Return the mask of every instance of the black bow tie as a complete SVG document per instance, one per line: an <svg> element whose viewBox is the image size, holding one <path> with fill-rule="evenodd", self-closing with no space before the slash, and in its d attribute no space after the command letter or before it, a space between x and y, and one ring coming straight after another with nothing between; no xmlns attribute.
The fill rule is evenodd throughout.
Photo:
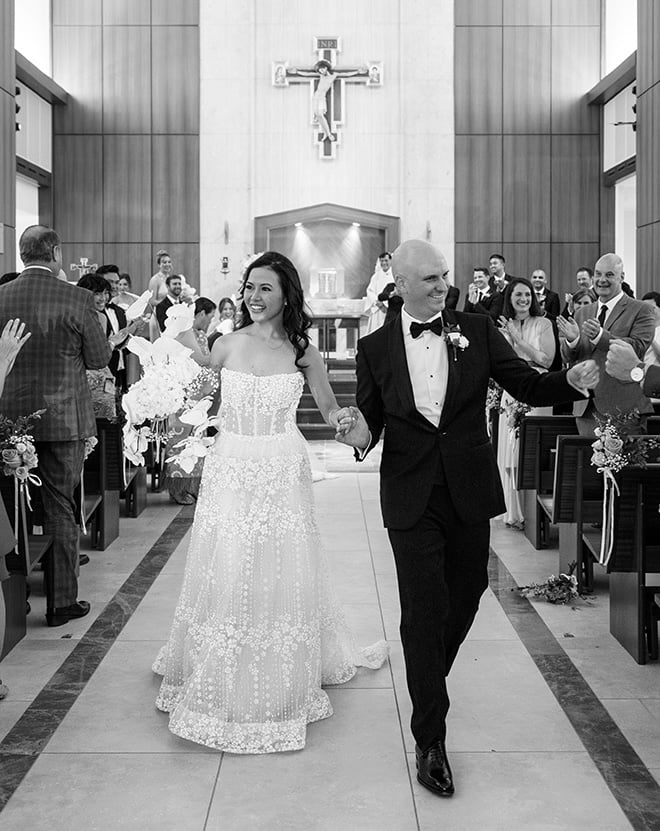
<svg viewBox="0 0 660 831"><path fill-rule="evenodd" d="M443 334L443 321L441 317L432 321L424 323L419 323L415 321L411 322L410 329L411 336L415 339L419 337L423 332L429 330L440 336Z"/></svg>

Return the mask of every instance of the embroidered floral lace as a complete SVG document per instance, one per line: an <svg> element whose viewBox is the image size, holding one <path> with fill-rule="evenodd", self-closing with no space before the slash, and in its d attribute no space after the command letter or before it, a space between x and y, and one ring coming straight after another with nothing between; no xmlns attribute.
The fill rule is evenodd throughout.
<svg viewBox="0 0 660 831"><path fill-rule="evenodd" d="M305 443L295 424L295 412L304 385L301 373L258 376L222 369L221 419L218 437L205 462L181 594L168 641L155 660L154 671L164 676L156 707L170 713L170 730L179 736L217 749L237 753L264 753L304 748L307 724L330 716L333 710L321 684L341 684L352 678L358 666L379 667L388 656L384 641L359 651L355 648L342 611L333 594L315 520L310 467Z"/></svg>

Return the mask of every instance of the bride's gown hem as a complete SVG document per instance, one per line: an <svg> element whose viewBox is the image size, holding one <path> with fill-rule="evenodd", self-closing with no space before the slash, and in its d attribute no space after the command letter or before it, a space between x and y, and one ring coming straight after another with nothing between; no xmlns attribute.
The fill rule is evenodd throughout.
<svg viewBox="0 0 660 831"><path fill-rule="evenodd" d="M321 684L343 684L355 674L357 665L378 668L388 656L384 640L362 651L355 648L341 608L334 597L314 513L311 472L305 442L295 425L295 412L304 385L301 373L259 376L223 369L220 432L205 461L182 587L169 639L158 655L152 669L164 677L155 706L170 714L170 730L179 736L216 749L234 753L266 753L300 749L305 745L306 725L332 715L332 706Z"/></svg>

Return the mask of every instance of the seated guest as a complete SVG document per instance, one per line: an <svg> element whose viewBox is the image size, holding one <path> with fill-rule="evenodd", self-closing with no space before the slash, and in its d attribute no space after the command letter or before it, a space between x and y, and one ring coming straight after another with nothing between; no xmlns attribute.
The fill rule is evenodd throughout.
<svg viewBox="0 0 660 831"><path fill-rule="evenodd" d="M171 274L166 277L165 282L167 290L167 294L157 305L155 309L155 315L160 333L164 332L167 311L171 306L182 302L182 296L183 284L181 275L175 274Z"/></svg>
<svg viewBox="0 0 660 831"><path fill-rule="evenodd" d="M576 311L575 318L561 318L557 321L564 360L570 365L585 359L594 359L600 368L604 367L609 345L614 339L623 339L632 345L641 362L655 335L655 317L647 304L630 298L622 290L624 272L622 258L612 252L602 256L596 264L594 286L599 301ZM624 383L602 372L592 398L575 403L573 408L579 432L587 436L593 435L597 419L615 418L622 413L638 413L636 417L628 422L629 430L644 430L647 415L654 407L635 384Z"/></svg>
<svg viewBox="0 0 660 831"><path fill-rule="evenodd" d="M554 320L559 316L560 310L560 304L559 295L548 288L548 283L546 274L543 269L535 269L531 276L531 281L541 310L548 317Z"/></svg>
<svg viewBox="0 0 660 831"><path fill-rule="evenodd" d="M486 267L478 266L473 271L473 281L468 287L468 297L464 306L464 311L478 314L489 315L496 323L502 313L504 301L503 294L496 290L491 284L489 271Z"/></svg>
<svg viewBox="0 0 660 831"><path fill-rule="evenodd" d="M517 354L539 373L547 372L552 364L555 356L556 346L552 321L542 314L533 286L527 279L514 277L508 285L504 295L504 309L499 321L500 330ZM518 426L515 414L518 402L504 391L502 398L498 438L497 457L503 484L506 508L504 520L507 525L520 529L524 527L524 516L517 487L518 441ZM530 412L539 415L553 413L551 408L536 408Z"/></svg>

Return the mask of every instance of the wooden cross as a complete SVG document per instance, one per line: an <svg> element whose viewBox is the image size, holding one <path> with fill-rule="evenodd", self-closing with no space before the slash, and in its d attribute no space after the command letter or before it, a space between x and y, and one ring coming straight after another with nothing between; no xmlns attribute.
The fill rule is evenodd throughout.
<svg viewBox="0 0 660 831"><path fill-rule="evenodd" d="M78 279L88 273L94 271L98 268L98 264L88 264L88 258L84 257L80 257L80 264L72 263L70 266L70 271L79 271Z"/></svg>
<svg viewBox="0 0 660 831"><path fill-rule="evenodd" d="M310 88L311 122L314 132L314 140L319 148L319 158L324 159L336 159L336 148L341 142L342 133L339 127L345 123L345 82L358 83L371 87L382 86L382 62L376 61L357 68L336 69L337 56L341 51L341 39L337 37L314 37L314 49L319 59L312 68L300 69L290 67L286 61L275 61L272 65L272 85L285 88L291 84L308 83Z"/></svg>

